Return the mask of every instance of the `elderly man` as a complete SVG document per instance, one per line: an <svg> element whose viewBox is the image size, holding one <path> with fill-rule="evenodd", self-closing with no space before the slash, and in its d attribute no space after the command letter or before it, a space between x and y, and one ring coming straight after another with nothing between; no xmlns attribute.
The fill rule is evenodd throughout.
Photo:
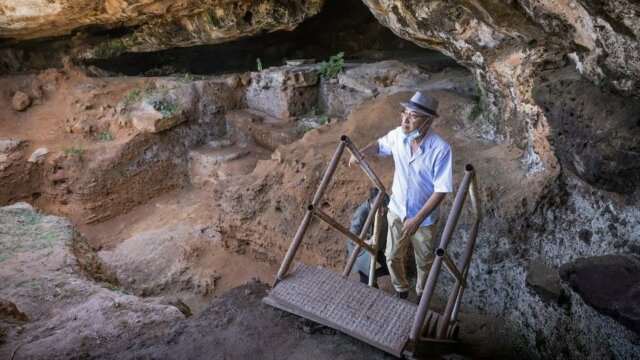
<svg viewBox="0 0 640 360"><path fill-rule="evenodd" d="M417 91L409 102L400 104L405 108L401 113L401 125L382 137L364 147L361 151L364 157L375 154L382 156L393 156L395 167L391 200L387 217L389 226L385 254L396 296L405 300L408 296L409 284L406 277L404 260L409 241L413 246L417 267L417 277L416 292L419 299L423 291L422 285L434 260L434 252L438 244L435 236L438 217L438 206L448 192L452 192L452 154L449 144L430 127L437 116L438 101ZM356 161L352 156L350 165Z"/></svg>

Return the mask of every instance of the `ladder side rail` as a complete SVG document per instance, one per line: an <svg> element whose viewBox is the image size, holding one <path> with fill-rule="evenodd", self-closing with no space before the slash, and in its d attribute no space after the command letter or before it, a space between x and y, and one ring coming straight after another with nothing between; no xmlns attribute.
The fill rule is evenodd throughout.
<svg viewBox="0 0 640 360"><path fill-rule="evenodd" d="M316 217L325 222L344 235L356 243L359 251L359 247L363 248L370 253L372 253L375 251L370 245L366 244L363 238L357 236L351 232L342 225L338 223L335 219L331 218L327 213L318 208L314 208L313 205L309 205L309 208L313 209L313 213Z"/></svg>
<svg viewBox="0 0 640 360"><path fill-rule="evenodd" d="M291 264L291 263L297 252L310 223L313 211L308 209L306 214L302 221L290 246L284 258L275 280L274 285L279 281L283 280L287 273ZM330 180L334 174L345 147L345 143L343 140L338 146L319 186L313 199L312 205L316 206L327 187Z"/></svg>
<svg viewBox="0 0 640 360"><path fill-rule="evenodd" d="M384 191L379 191L376 197L362 229L359 238L364 240L369 229L372 224L376 214L381 204L383 199ZM343 271L342 275L346 277L350 273L353 266L354 265L360 251L361 244L356 241L356 245L347 262ZM366 250L371 253L373 251Z"/></svg>
<svg viewBox="0 0 640 360"><path fill-rule="evenodd" d="M466 282L471 259L475 247L477 235L482 217L477 184L477 179L474 172L470 185L469 192L470 206L474 220L465 248L463 255L460 259L459 263L462 270L463 280ZM463 292L466 285L457 279L450 295L444 312L438 327L437 338L442 339L446 336L449 323L457 321L457 316Z"/></svg>
<svg viewBox="0 0 640 360"><path fill-rule="evenodd" d="M474 171L472 165L466 165L465 174L457 193L444 230L441 239L439 248L435 252L435 258L428 276L423 285L423 294L420 302L418 306L410 332L409 339L414 342L420 338L420 332L427 313L429 303L433 295L447 248L456 225L467 195L471 180Z"/></svg>
<svg viewBox="0 0 640 360"><path fill-rule="evenodd" d="M354 156L365 173L369 177L380 192L386 192L385 187L366 161L364 159L361 153L353 143L348 136L342 135L341 140L346 146L350 153Z"/></svg>
<svg viewBox="0 0 640 360"><path fill-rule="evenodd" d="M471 183L470 192L470 197L471 203L475 216L475 222L470 233L469 243L465 252L465 256L468 252L468 256L462 258L466 260L464 263L464 277L467 278L468 273L470 266L471 258L475 248L476 240L481 220L483 216L476 177L474 176ZM462 289L459 294L452 312L452 320L456 321L461 300L464 289Z"/></svg>
<svg viewBox="0 0 640 360"><path fill-rule="evenodd" d="M376 277L375 273L377 260L377 255L380 248L380 236L383 218L382 220L383 213L379 207L376 211L376 216L374 224L374 248L375 252L370 254L369 282L368 286L373 286L376 282Z"/></svg>

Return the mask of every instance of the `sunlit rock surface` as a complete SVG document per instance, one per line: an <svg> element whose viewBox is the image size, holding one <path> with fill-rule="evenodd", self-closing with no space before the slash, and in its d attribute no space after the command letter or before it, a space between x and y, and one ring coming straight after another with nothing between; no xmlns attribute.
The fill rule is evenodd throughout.
<svg viewBox="0 0 640 360"><path fill-rule="evenodd" d="M86 50L84 57L108 57L127 51L149 51L202 44L214 44L277 30L291 30L304 20L318 13L324 0L298 1L256 0L240 1L212 0L197 1L141 0L134 1L120 0L91 1L87 0L5 0L0 5L0 37L23 40L73 34L74 30L88 29L101 30L121 29L128 35L114 40L108 40ZM77 35L73 40L81 44L83 35Z"/></svg>

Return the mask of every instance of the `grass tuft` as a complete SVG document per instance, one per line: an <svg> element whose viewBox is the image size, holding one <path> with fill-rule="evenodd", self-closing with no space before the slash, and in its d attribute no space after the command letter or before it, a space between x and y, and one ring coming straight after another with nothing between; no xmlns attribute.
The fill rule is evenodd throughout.
<svg viewBox="0 0 640 360"><path fill-rule="evenodd" d="M78 157L82 156L85 150L82 147L78 146L73 146L69 147L65 146L62 146L62 150L68 155L78 156Z"/></svg>

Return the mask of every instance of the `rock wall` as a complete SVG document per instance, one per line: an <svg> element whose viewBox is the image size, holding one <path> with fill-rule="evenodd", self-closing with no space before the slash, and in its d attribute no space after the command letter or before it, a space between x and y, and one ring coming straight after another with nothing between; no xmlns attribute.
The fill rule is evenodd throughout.
<svg viewBox="0 0 640 360"><path fill-rule="evenodd" d="M634 1L581 1L521 0L501 2L497 1L419 1L363 0L379 20L396 34L421 46L438 50L450 56L473 71L482 92L485 111L482 117L486 130L483 136L504 141L508 132L516 144L528 151L523 159L532 174L554 166L556 159L544 135L549 129L548 119L557 118L550 107L539 107L531 95L543 70L559 69L571 63L583 78L596 85L591 93L592 102L600 102L607 98L607 87L628 101L637 101L640 78L640 23L638 19L640 5ZM630 186L619 186L615 181L606 180L620 175L626 165L612 161L592 161L593 168L586 172L578 169L576 173L586 181L601 188L627 192L637 187L637 180L630 182ZM622 130L637 124L637 115L625 114L622 121L615 123L614 127ZM604 144L598 149L608 153L624 150L614 144ZM561 92L552 96L555 103L562 104L567 96ZM640 155L632 149L625 159L636 163ZM571 147L577 146L581 137L564 137ZM562 155L559 160L570 168L576 168L572 160ZM633 173L636 178L640 169L633 165ZM599 119L609 125L608 119Z"/></svg>

